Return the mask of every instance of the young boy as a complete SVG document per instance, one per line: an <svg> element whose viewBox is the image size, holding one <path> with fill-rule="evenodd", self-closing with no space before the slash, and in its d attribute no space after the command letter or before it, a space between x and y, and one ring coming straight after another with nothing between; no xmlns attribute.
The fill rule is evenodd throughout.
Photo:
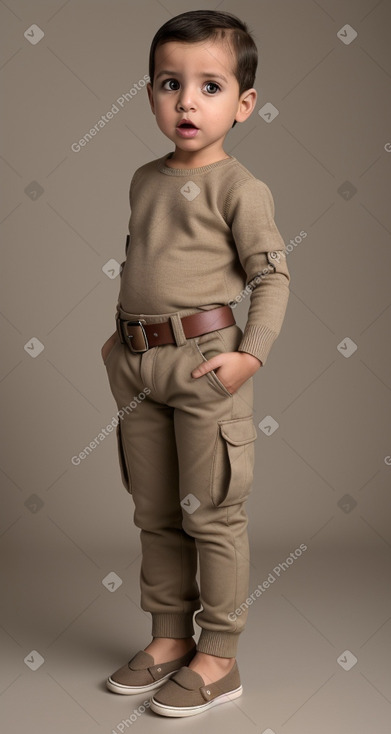
<svg viewBox="0 0 391 734"><path fill-rule="evenodd" d="M153 691L151 710L166 716L190 716L241 695L242 690L236 658L238 640L246 622L249 573L249 556L245 502L251 490L254 463L253 374L264 364L283 323L288 300L290 276L287 267L283 241L274 221L274 202L269 188L222 148L231 126L246 120L254 110L257 95L253 86L257 64L257 48L244 23L229 13L199 10L183 13L164 24L155 35L151 45L148 92L150 104L160 130L174 143L176 150L137 169L130 185L131 214L116 317L117 330L101 349L112 393L121 412L117 433L122 480L134 500L134 523L142 532L141 607L152 614L152 642L106 680L109 690L126 695ZM244 332L236 325L231 304L249 296L248 318ZM193 615L202 631L195 645ZM195 579L199 561L200 589Z"/></svg>

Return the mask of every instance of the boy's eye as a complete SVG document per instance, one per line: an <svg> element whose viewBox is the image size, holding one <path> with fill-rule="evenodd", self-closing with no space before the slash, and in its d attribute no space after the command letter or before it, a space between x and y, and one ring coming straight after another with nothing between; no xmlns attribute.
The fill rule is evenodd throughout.
<svg viewBox="0 0 391 734"><path fill-rule="evenodd" d="M168 91L177 91L180 87L180 83L175 79L168 79L162 82L162 88ZM205 90L211 95L216 94L216 92L220 91L220 87L217 83L213 82L206 82L204 85Z"/></svg>
<svg viewBox="0 0 391 734"><path fill-rule="evenodd" d="M213 82L208 82L204 85L206 89L206 91L210 94L215 94L218 90L219 92L220 88L218 84Z"/></svg>
<svg viewBox="0 0 391 734"><path fill-rule="evenodd" d="M162 85L163 88L166 89L173 91L177 90L179 87L179 83L177 80L173 79L167 79L169 80L164 81Z"/></svg>

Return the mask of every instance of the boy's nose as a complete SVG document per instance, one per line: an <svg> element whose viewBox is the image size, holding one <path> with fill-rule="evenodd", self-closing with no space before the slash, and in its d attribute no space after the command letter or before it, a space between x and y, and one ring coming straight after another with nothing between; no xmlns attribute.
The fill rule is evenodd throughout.
<svg viewBox="0 0 391 734"><path fill-rule="evenodd" d="M177 108L181 110L187 110L191 109L195 107L194 94L189 88L183 88L180 92L177 102Z"/></svg>

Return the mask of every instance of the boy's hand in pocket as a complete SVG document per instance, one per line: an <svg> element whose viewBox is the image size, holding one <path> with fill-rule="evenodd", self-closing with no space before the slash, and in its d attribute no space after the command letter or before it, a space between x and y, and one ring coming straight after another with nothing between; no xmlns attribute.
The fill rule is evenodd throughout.
<svg viewBox="0 0 391 734"><path fill-rule="evenodd" d="M201 376L214 369L220 380L231 394L235 393L244 382L251 376L262 366L262 362L250 353L235 351L237 352L227 352L214 356L201 364L191 372L192 377L196 378Z"/></svg>

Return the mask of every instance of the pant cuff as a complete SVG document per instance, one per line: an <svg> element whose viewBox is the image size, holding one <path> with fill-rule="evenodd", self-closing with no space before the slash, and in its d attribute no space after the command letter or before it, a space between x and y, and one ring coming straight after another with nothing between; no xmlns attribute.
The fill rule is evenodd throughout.
<svg viewBox="0 0 391 734"><path fill-rule="evenodd" d="M197 646L197 651L220 657L236 657L239 638L239 634L225 633L221 633L208 630L202 629L200 637Z"/></svg>
<svg viewBox="0 0 391 734"><path fill-rule="evenodd" d="M193 612L190 614L166 613L152 613L152 636L155 637L180 638L186 638L194 635L193 616Z"/></svg>

